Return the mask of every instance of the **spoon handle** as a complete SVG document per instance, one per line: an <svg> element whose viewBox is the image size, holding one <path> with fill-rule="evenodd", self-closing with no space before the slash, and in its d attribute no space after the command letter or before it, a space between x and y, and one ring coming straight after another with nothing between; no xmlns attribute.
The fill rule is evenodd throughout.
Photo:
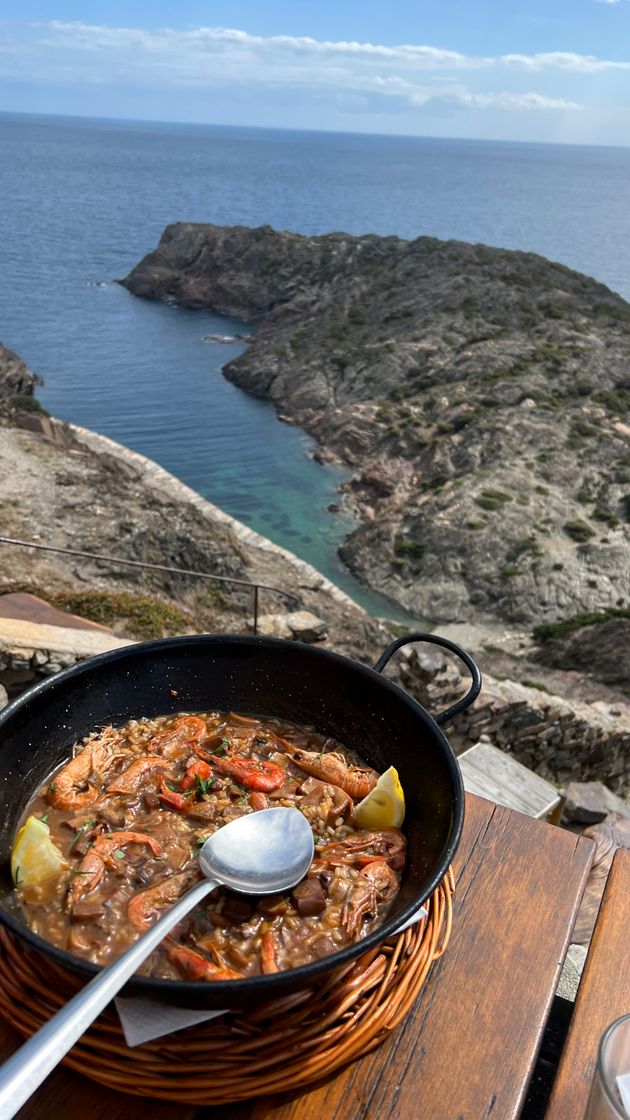
<svg viewBox="0 0 630 1120"><path fill-rule="evenodd" d="M219 883L204 879L183 896L171 909L112 964L107 966L97 975L6 1061L0 1069L0 1120L10 1120L44 1080L169 931Z"/></svg>

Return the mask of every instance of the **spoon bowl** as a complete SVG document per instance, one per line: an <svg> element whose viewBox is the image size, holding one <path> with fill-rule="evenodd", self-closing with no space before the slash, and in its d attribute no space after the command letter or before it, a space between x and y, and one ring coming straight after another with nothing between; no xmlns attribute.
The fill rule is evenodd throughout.
<svg viewBox="0 0 630 1120"><path fill-rule="evenodd" d="M107 966L20 1048L0 1069L0 1120L10 1120L164 937L208 894L219 885L247 894L269 894L288 889L298 883L306 874L313 858L314 844L311 826L301 812L294 808L275 807L240 817L219 829L206 840L199 854L199 864L205 878L193 886L167 913L111 964Z"/></svg>
<svg viewBox="0 0 630 1120"><path fill-rule="evenodd" d="M293 886L305 876L313 859L314 845L312 830L307 820L299 810L276 807L249 814L233 821L219 829L206 840L199 854L200 867L205 877L240 893L253 894L266 894L281 891Z"/></svg>

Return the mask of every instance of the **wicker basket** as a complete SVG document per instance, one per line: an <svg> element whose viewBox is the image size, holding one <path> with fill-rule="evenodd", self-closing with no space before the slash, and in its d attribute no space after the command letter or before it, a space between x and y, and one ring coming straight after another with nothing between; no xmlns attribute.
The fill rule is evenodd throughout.
<svg viewBox="0 0 630 1120"><path fill-rule="evenodd" d="M375 1048L399 1025L415 1001L433 963L446 949L451 931L453 876L450 870L427 904L428 917L368 952L352 964L337 968L317 990L305 989L257 1006L253 1011L227 1013L219 1019L172 1034L132 1049L126 1046L116 1011L107 1009L66 1057L64 1063L91 1079L122 1092L200 1106L224 1104L266 1094L303 1088ZM0 1015L26 1037L43 1024L83 985L79 978L57 966L4 929L0 929ZM206 1059L212 1053L211 1069Z"/></svg>

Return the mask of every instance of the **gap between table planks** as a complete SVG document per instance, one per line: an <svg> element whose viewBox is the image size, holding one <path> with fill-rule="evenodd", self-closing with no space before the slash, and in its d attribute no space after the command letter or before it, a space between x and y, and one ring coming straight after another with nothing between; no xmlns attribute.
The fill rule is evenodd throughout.
<svg viewBox="0 0 630 1120"><path fill-rule="evenodd" d="M630 851L619 849L615 854L599 912L577 996L574 1012L553 1089L546 1120L576 1120L584 1115L594 1073L600 1036L611 1022L630 1011L630 954L628 950L628 910L630 895Z"/></svg>

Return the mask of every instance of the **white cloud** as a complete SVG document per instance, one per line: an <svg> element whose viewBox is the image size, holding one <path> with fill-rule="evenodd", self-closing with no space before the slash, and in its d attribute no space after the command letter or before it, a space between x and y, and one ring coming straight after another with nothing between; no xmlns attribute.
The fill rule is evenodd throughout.
<svg viewBox="0 0 630 1120"><path fill-rule="evenodd" d="M523 67L533 70L550 69L588 73L611 69L630 70L630 61L601 60L595 56L558 51L537 53L530 55L514 53L496 57L464 55L460 52L424 45L403 44L394 47L353 41L327 41L306 37L284 36L254 36L241 30L218 27L202 27L187 31L168 29L150 30L112 27L54 20L44 26L56 33L54 38L43 41L52 46L64 45L93 51L99 48L141 49L148 54L171 56L177 53L199 57L265 59L279 63L292 58L307 63L309 59L331 59L395 65L404 70L456 70L489 68L497 65ZM620 0L599 0L611 4Z"/></svg>
<svg viewBox="0 0 630 1120"><path fill-rule="evenodd" d="M616 61L561 51L495 56L476 56L423 44L386 45L353 41L330 41L284 35L262 37L234 28L200 27L187 30L129 28L57 20L30 25L29 35L4 56L0 69L5 75L27 66L47 81L128 85L133 87L192 88L200 90L245 89L290 90L292 94L325 96L340 105L362 105L366 98L374 112L386 109L403 112L433 105L441 109L500 110L507 112L566 112L582 108L582 95L576 100L576 83L585 76L613 70L630 70L630 61ZM533 75L540 77L541 90L530 88Z"/></svg>
<svg viewBox="0 0 630 1120"><path fill-rule="evenodd" d="M616 61L599 59L594 56L579 55L574 53L557 51L540 53L528 56L517 54L513 54L502 56L499 61L504 64L524 67L530 70L552 69L582 73L594 73L609 70L630 70L630 61ZM601 0L606 3L617 2L617 0Z"/></svg>

